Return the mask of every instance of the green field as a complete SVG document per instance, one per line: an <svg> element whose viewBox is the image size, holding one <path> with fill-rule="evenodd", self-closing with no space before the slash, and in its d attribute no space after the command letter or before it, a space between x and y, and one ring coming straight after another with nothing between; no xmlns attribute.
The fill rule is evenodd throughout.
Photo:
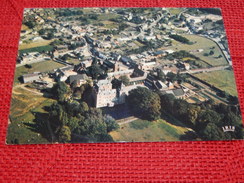
<svg viewBox="0 0 244 183"><path fill-rule="evenodd" d="M234 96L237 96L237 93L235 80L234 75L232 70L223 70L219 71L215 71L207 73L202 73L194 74L194 76L198 77L198 78L203 80L228 93Z"/></svg>
<svg viewBox="0 0 244 183"><path fill-rule="evenodd" d="M111 132L110 134L116 142L117 141L137 142L168 141L179 141L180 136L184 134L184 133L189 130L185 127L177 126L169 123L164 120L160 119L160 120L149 122L151 121L141 120L140 119L129 123L120 125L120 129L116 131Z"/></svg>
<svg viewBox="0 0 244 183"><path fill-rule="evenodd" d="M44 62L40 62L31 64L29 64L33 67L29 69L24 66L16 67L15 73L15 77L14 79L15 83L18 83L19 81L18 79L21 75L35 72L46 72L51 71L58 68L64 67L64 65L53 61L42 61Z"/></svg>
<svg viewBox="0 0 244 183"><path fill-rule="evenodd" d="M53 50L53 46L49 45L44 45L46 46L40 46L28 48L23 49L19 49L19 52L20 54L32 52L36 52L49 51Z"/></svg>
<svg viewBox="0 0 244 183"><path fill-rule="evenodd" d="M168 8L169 12L173 15L177 15L183 11L185 9L179 8Z"/></svg>
<svg viewBox="0 0 244 183"><path fill-rule="evenodd" d="M18 139L18 143L30 144L33 143L48 143L48 141L43 137L42 136L38 130L38 126L35 120L42 120L44 123L47 119L47 115L48 113L42 108L45 106L49 106L55 101L52 99L44 98L43 96L39 95L37 95L29 91L22 88L16 87L14 87L13 90L11 105L10 114L11 123L9 126L8 131L7 142L10 144L17 140L14 139ZM45 115L38 115L38 119L37 118L34 114L34 113L41 114L47 114Z"/></svg>
<svg viewBox="0 0 244 183"><path fill-rule="evenodd" d="M175 51L177 51L184 50L189 52L192 51L199 49L203 49L205 51L193 53L192 54L198 57L204 61L214 66L227 65L228 63L219 47L218 46L215 42L211 40L200 36L194 35L183 34L182 36L188 39L191 42L195 44L184 44L174 40L172 41L172 45L171 47L167 47L167 49L172 49ZM214 55L204 56L204 53L209 53L211 50L214 51ZM220 55L222 55L222 57L220 58L216 58ZM214 49L210 49L213 47L214 47Z"/></svg>

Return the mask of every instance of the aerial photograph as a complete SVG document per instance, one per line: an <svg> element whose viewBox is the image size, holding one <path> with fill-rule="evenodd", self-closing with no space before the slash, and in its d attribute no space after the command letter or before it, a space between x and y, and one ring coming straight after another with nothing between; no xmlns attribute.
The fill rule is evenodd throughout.
<svg viewBox="0 0 244 183"><path fill-rule="evenodd" d="M238 95L221 10L217 8L165 8L156 8L30 8L24 9L17 56L15 74L13 81L12 94L6 141L7 144L45 144L68 143L147 142L180 141L233 140L243 139L244 133Z"/></svg>

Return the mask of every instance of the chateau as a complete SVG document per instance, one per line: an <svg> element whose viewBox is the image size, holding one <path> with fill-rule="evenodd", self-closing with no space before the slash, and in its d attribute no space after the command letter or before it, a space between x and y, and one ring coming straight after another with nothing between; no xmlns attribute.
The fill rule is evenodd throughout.
<svg viewBox="0 0 244 183"><path fill-rule="evenodd" d="M145 87L145 86L141 84L137 84L126 86L122 84L121 83L121 87L118 89L114 89L112 88L112 84L110 79L107 79L103 80L99 80L94 86L92 94L93 97L95 102L95 106L96 108L105 107L113 107L114 105L121 104L125 103L126 97L131 90L136 88L139 87Z"/></svg>

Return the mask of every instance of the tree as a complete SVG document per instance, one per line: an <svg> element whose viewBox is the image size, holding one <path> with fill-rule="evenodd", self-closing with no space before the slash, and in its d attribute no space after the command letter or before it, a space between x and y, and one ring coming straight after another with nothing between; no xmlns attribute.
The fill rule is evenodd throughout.
<svg viewBox="0 0 244 183"><path fill-rule="evenodd" d="M181 99L176 99L175 101L174 99L173 110L174 114L179 118L184 119L182 120L186 120L186 116L188 112L188 107L189 105L185 100Z"/></svg>
<svg viewBox="0 0 244 183"><path fill-rule="evenodd" d="M201 111L198 116L198 118L197 118L195 127L197 131L202 132L208 124L209 123L211 123L218 124L221 118L221 116L216 112L212 110L204 110L206 111Z"/></svg>
<svg viewBox="0 0 244 183"><path fill-rule="evenodd" d="M64 101L65 98L67 93L69 92L69 89L67 85L63 82L58 82L53 86L52 91L53 95L59 100L57 101Z"/></svg>
<svg viewBox="0 0 244 183"><path fill-rule="evenodd" d="M89 107L86 102L84 102L82 101L80 105L80 109L82 114L84 114L89 111Z"/></svg>
<svg viewBox="0 0 244 183"><path fill-rule="evenodd" d="M107 126L107 131L108 133L119 128L119 126L117 122L116 123L115 119L108 115L105 115L104 117L104 121Z"/></svg>
<svg viewBox="0 0 244 183"><path fill-rule="evenodd" d="M157 72L157 79L158 79L164 82L166 80L166 76L165 75L161 69L158 69Z"/></svg>
<svg viewBox="0 0 244 183"><path fill-rule="evenodd" d="M58 137L59 141L59 142L66 143L70 141L71 139L71 132L69 127L68 126L64 126L60 129Z"/></svg>
<svg viewBox="0 0 244 183"><path fill-rule="evenodd" d="M238 98L235 96L229 95L228 98L228 100L231 104L236 105L239 103Z"/></svg>
<svg viewBox="0 0 244 183"><path fill-rule="evenodd" d="M47 39L50 40L54 38L54 33L53 32L49 32L47 35Z"/></svg>
<svg viewBox="0 0 244 183"><path fill-rule="evenodd" d="M112 85L112 88L116 89L120 89L121 87L122 81L119 80L115 78L111 81Z"/></svg>
<svg viewBox="0 0 244 183"><path fill-rule="evenodd" d="M221 114L225 114L230 112L230 110L229 106L222 103L217 104L219 105L215 105L215 111Z"/></svg>
<svg viewBox="0 0 244 183"><path fill-rule="evenodd" d="M168 72L167 75L166 75L169 81L173 82L177 80L177 75L172 72Z"/></svg>
<svg viewBox="0 0 244 183"><path fill-rule="evenodd" d="M49 119L50 125L54 133L56 134L64 124L63 123L63 119L62 121L64 112L62 105L61 105L57 103L53 103L50 107L49 114Z"/></svg>
<svg viewBox="0 0 244 183"><path fill-rule="evenodd" d="M129 79L128 76L124 75L122 76L119 77L119 78L126 87L129 83Z"/></svg>
<svg viewBox="0 0 244 183"><path fill-rule="evenodd" d="M228 112L227 114L226 112L222 120L221 121L221 126L237 126L241 124L240 120L241 121L240 117L236 115L232 112Z"/></svg>
<svg viewBox="0 0 244 183"><path fill-rule="evenodd" d="M91 66L89 70L90 70L90 72L92 79L98 79L99 76L103 74L103 71L98 64L95 64Z"/></svg>
<svg viewBox="0 0 244 183"><path fill-rule="evenodd" d="M33 66L29 64L25 64L25 67L29 69L33 68L31 67Z"/></svg>
<svg viewBox="0 0 244 183"><path fill-rule="evenodd" d="M226 139L226 137L223 131L213 123L209 123L203 131L203 138L207 140L222 140Z"/></svg>
<svg viewBox="0 0 244 183"><path fill-rule="evenodd" d="M172 113L173 111L173 106L175 98L173 94L164 94L162 95L161 93L160 97L161 103L161 111L164 112Z"/></svg>
<svg viewBox="0 0 244 183"><path fill-rule="evenodd" d="M186 38L182 36L178 35L171 35L173 34L169 35L169 37L175 39L177 41L187 44L189 44L190 41Z"/></svg>
<svg viewBox="0 0 244 183"><path fill-rule="evenodd" d="M209 55L213 55L214 53L214 51L212 49L209 53Z"/></svg>
<svg viewBox="0 0 244 183"><path fill-rule="evenodd" d="M39 35L44 35L45 33L45 29L41 29L38 31Z"/></svg>
<svg viewBox="0 0 244 183"><path fill-rule="evenodd" d="M195 125L196 120L200 111L201 111L201 108L199 106L189 105L188 109L187 110L186 117L187 123L188 121L191 125Z"/></svg>
<svg viewBox="0 0 244 183"><path fill-rule="evenodd" d="M99 142L100 137L106 135L107 137L107 126L104 121L103 115L101 110L96 108L91 108L89 112L86 115L86 119L79 122L79 128L77 129L77 133L79 133L81 135L86 137L87 139L87 141L98 142Z"/></svg>
<svg viewBox="0 0 244 183"><path fill-rule="evenodd" d="M33 29L36 25L36 23L32 20L25 22L24 24L30 28L31 29Z"/></svg>
<svg viewBox="0 0 244 183"><path fill-rule="evenodd" d="M71 132L73 132L77 127L78 129L80 118L73 117L69 117L65 124L69 127Z"/></svg>
<svg viewBox="0 0 244 183"><path fill-rule="evenodd" d="M119 31L123 31L124 30L128 27L130 26L125 23L121 23L118 28Z"/></svg>
<svg viewBox="0 0 244 183"><path fill-rule="evenodd" d="M160 117L161 113L160 111L161 109L160 99L159 95L146 88L141 87L137 87L139 88L134 89L129 92L128 98L127 102L128 100L129 105L134 113L138 115L139 114L146 118L150 120L154 120Z"/></svg>

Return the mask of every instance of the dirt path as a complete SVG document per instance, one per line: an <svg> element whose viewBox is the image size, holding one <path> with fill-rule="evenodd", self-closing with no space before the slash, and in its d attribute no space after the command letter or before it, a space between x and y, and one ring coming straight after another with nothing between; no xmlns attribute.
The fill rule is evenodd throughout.
<svg viewBox="0 0 244 183"><path fill-rule="evenodd" d="M21 85L14 86L13 91L13 93L18 94L22 94L22 93L14 91L14 89L19 88L26 90L34 94L34 95L38 95L42 96L44 94L36 90L30 89L28 89L25 85L21 84Z"/></svg>

